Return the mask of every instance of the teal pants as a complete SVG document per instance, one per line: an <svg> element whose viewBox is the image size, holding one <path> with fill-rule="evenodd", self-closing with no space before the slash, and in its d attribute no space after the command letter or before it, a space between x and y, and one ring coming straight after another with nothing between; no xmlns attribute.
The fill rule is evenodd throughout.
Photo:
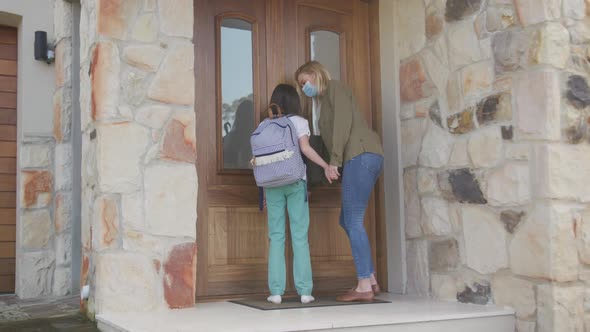
<svg viewBox="0 0 590 332"><path fill-rule="evenodd" d="M268 279L269 289L272 295L284 295L286 284L285 239L286 215L285 210L286 206L289 215L293 254L293 269L295 286L299 295L312 295L313 284L308 237L309 221L309 206L307 200L307 188L304 181L276 188L265 188L268 214L269 239L270 243L268 267Z"/></svg>

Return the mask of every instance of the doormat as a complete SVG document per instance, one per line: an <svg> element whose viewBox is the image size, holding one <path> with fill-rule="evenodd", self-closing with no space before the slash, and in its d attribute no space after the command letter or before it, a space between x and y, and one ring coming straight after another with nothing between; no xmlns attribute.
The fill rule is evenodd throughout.
<svg viewBox="0 0 590 332"><path fill-rule="evenodd" d="M276 304L268 302L266 298L258 297L247 298L228 301L232 303L242 305L261 310L274 310L299 309L317 307L344 306L370 304L379 304L392 303L389 301L381 300L376 298L371 302L342 302L336 301L336 296L323 296L318 298L317 296L314 302L307 304L302 304L299 297L289 297L283 298L282 304Z"/></svg>

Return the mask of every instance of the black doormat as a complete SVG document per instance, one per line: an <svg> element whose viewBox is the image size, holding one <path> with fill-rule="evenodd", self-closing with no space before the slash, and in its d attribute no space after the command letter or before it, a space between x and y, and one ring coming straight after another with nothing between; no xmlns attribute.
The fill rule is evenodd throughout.
<svg viewBox="0 0 590 332"><path fill-rule="evenodd" d="M261 310L274 310L295 309L299 309L317 307L340 306L358 305L367 304L377 304L392 303L389 301L375 299L371 302L342 302L336 301L336 296L324 296L320 297L316 297L314 302L307 304L302 304L299 297L284 297L281 304L276 304L268 302L265 297L255 297L229 301L229 302Z"/></svg>

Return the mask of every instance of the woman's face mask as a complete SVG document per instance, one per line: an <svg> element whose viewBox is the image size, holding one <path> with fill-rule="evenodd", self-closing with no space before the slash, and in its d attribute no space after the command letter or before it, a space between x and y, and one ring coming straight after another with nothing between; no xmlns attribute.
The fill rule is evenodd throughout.
<svg viewBox="0 0 590 332"><path fill-rule="evenodd" d="M311 97L316 97L318 94L318 90L316 86L315 86L308 80L303 87L302 90L306 96Z"/></svg>

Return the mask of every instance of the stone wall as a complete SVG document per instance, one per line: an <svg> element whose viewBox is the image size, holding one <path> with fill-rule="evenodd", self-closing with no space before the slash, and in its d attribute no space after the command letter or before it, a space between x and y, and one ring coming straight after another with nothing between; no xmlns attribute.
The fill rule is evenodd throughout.
<svg viewBox="0 0 590 332"><path fill-rule="evenodd" d="M82 138L82 237L83 257L81 283L90 286L90 298L83 304L89 315L111 311L145 311L194 305L196 269L196 225L197 181L195 163L196 153L194 99L193 0L82 0L80 93Z"/></svg>
<svg viewBox="0 0 590 332"><path fill-rule="evenodd" d="M54 151L55 143L51 137L41 137L25 136L19 143L19 175L20 203L19 218L17 224L17 254L16 291L19 297L25 299L52 295L54 287L54 275L56 268L55 239L55 225L53 217L54 181Z"/></svg>
<svg viewBox="0 0 590 332"><path fill-rule="evenodd" d="M53 108L54 136L25 134L19 138L19 177L20 207L17 228L17 250L16 293L22 299L50 296L62 296L72 293L72 266L71 262L72 244L71 219L72 163L71 157L72 147L70 134L72 101L71 86L71 45L72 15L70 2L63 0L55 0L54 5L55 22L53 35L56 39L55 88ZM38 111L25 108L19 112L34 112ZM25 86L30 78L25 77Z"/></svg>
<svg viewBox="0 0 590 332"><path fill-rule="evenodd" d="M408 293L481 304L492 303L513 306L516 310L518 331L581 331L590 329L590 314L583 311L590 308L590 210L590 92L588 88L590 71L590 1L584 0L399 0L396 19L400 74L402 156L404 171L405 230L407 241Z"/></svg>

